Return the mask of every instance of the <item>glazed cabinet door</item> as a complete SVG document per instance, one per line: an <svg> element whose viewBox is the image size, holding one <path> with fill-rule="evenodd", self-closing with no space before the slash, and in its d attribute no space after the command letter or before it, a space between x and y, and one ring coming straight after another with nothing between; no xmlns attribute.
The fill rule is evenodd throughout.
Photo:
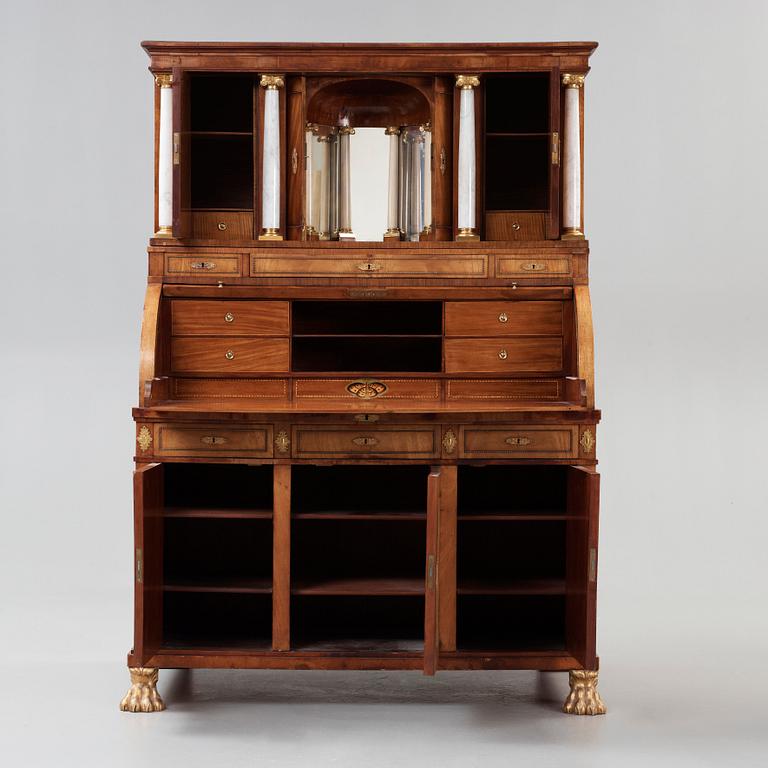
<svg viewBox="0 0 768 768"><path fill-rule="evenodd" d="M173 154L172 229L174 238L186 238L191 236L191 151L189 89L189 73L177 67L172 69L173 99Z"/></svg>
<svg viewBox="0 0 768 768"><path fill-rule="evenodd" d="M560 70L557 66L550 70L549 124L550 136L550 168L549 191L549 209L546 224L546 238L551 239L559 239L560 233L560 185L562 154L562 143L563 139L560 123L561 88L560 83Z"/></svg>
<svg viewBox="0 0 768 768"><path fill-rule="evenodd" d="M162 464L153 463L141 466L134 472L134 563L135 595L134 618L135 622L133 656L142 664L149 660L159 649L162 637L162 569L162 551L164 484L164 468Z"/></svg>
<svg viewBox="0 0 768 768"><path fill-rule="evenodd" d="M592 467L568 467L567 488L566 555L566 644L568 652L587 669L596 669L596 609L599 485L599 475Z"/></svg>

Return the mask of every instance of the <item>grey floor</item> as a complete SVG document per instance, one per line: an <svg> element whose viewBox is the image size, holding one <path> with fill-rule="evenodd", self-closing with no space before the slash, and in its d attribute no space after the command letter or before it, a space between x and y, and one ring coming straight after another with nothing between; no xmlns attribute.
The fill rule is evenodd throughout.
<svg viewBox="0 0 768 768"><path fill-rule="evenodd" d="M370 672L162 671L160 687L169 709L149 716L120 713L116 704L127 686L126 670L117 663L79 663L73 660L1 667L0 725L5 766L272 766L313 768L317 766L424 766L457 767L525 765L548 766L759 766L768 760L768 730L763 702L768 686L765 670L709 656L711 663L700 664L695 652L688 660L671 658L646 664L630 658L604 658L600 688L610 712L605 717L569 717L558 711L567 688L565 675L528 672L443 673L432 679L413 673Z"/></svg>

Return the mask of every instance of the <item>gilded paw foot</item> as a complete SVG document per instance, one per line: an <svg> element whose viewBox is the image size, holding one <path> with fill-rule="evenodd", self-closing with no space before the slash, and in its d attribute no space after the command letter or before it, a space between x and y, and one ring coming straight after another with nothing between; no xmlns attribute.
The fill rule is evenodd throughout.
<svg viewBox="0 0 768 768"><path fill-rule="evenodd" d="M606 713L606 709L596 688L598 680L598 672L594 670L571 670L569 676L570 692L563 707L564 713L579 715L598 715Z"/></svg>
<svg viewBox="0 0 768 768"><path fill-rule="evenodd" d="M145 667L129 668L131 682L131 686L128 692L120 704L121 711L136 712L153 712L165 710L165 705L156 688L158 679L158 669Z"/></svg>

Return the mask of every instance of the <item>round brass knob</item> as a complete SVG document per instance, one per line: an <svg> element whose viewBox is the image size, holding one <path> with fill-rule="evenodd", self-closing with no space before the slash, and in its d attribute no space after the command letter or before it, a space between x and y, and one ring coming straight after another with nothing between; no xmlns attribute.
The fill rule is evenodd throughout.
<svg viewBox="0 0 768 768"><path fill-rule="evenodd" d="M217 226L220 231L225 231L227 228L227 224L223 222L219 222L217 225Z"/></svg>
<svg viewBox="0 0 768 768"><path fill-rule="evenodd" d="M518 222L514 222L511 226L512 226L513 231L519 231L520 229L520 225Z"/></svg>
<svg viewBox="0 0 768 768"><path fill-rule="evenodd" d="M224 317L225 322L230 323L234 322L234 316L231 312L227 312Z"/></svg>
<svg viewBox="0 0 768 768"><path fill-rule="evenodd" d="M235 353L231 350L227 350L225 354L225 358L228 360L233 360L235 356Z"/></svg>
<svg viewBox="0 0 768 768"><path fill-rule="evenodd" d="M508 315L504 312L503 312L499 314L498 318L499 322L504 323L508 322Z"/></svg>
<svg viewBox="0 0 768 768"><path fill-rule="evenodd" d="M506 349L499 350L498 357L503 360L506 360L508 356L508 353Z"/></svg>

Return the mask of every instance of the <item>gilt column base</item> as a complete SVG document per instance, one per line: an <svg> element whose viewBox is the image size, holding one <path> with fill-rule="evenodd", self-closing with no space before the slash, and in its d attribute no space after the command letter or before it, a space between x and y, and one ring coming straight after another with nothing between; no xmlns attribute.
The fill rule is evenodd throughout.
<svg viewBox="0 0 768 768"><path fill-rule="evenodd" d="M606 713L606 709L597 690L598 676L598 670L571 670L569 676L570 692L563 706L563 711L568 714L581 715L600 715Z"/></svg>
<svg viewBox="0 0 768 768"><path fill-rule="evenodd" d="M157 690L158 668L142 667L135 668L129 668L131 683L130 689L120 703L120 710L128 712L142 712L147 713L165 710L165 705Z"/></svg>

